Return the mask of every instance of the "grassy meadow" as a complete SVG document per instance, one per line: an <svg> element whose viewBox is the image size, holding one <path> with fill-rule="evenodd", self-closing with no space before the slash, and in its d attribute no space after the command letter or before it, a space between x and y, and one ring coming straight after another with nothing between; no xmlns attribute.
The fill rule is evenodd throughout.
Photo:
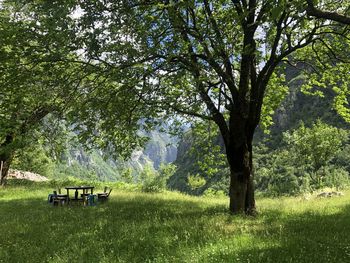
<svg viewBox="0 0 350 263"><path fill-rule="evenodd" d="M139 192L113 189L109 202L94 207L68 206L53 207L47 203L47 194L53 190L49 186L31 186L10 186L0 190L0 262L350 262L350 192L345 192L345 196L325 199L315 198L308 200L301 198L257 199L259 214L256 218L237 216L230 216L227 212L228 199L192 197L172 192L157 194L147 194Z"/></svg>

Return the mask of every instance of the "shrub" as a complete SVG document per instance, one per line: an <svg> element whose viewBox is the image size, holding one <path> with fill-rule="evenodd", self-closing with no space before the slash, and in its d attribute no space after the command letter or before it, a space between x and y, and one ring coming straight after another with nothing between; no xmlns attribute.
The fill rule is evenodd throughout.
<svg viewBox="0 0 350 263"><path fill-rule="evenodd" d="M168 178L174 174L176 170L176 166L172 164L164 165L166 164L161 164L159 170L159 171L154 170L150 165L146 165L142 171L140 175L140 178L142 186L142 191L147 192L161 192L165 190L166 190L166 185Z"/></svg>
<svg viewBox="0 0 350 263"><path fill-rule="evenodd" d="M334 187L338 189L346 188L350 184L349 175L349 174L345 169L337 167L329 166L331 167L326 167L320 171L320 176L322 179L320 187L329 187L333 188Z"/></svg>
<svg viewBox="0 0 350 263"><path fill-rule="evenodd" d="M121 177L120 175L122 181L126 183L130 183L129 184L133 182L134 180L132 173L133 173L132 168L128 167L128 168L123 169L121 173Z"/></svg>
<svg viewBox="0 0 350 263"><path fill-rule="evenodd" d="M195 190L199 188L204 186L206 184L206 180L198 174L194 175L188 174L187 179L188 179L188 183L189 187L193 190Z"/></svg>

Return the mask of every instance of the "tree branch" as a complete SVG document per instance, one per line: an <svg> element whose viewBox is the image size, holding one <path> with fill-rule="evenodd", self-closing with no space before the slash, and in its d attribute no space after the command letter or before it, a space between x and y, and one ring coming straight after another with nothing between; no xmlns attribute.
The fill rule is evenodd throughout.
<svg viewBox="0 0 350 263"><path fill-rule="evenodd" d="M345 15L342 15L336 12L332 12L324 11L321 10L316 8L313 3L313 0L306 0L307 4L306 13L310 16L312 16L318 18L331 20L337 22L348 25L350 25L350 17Z"/></svg>

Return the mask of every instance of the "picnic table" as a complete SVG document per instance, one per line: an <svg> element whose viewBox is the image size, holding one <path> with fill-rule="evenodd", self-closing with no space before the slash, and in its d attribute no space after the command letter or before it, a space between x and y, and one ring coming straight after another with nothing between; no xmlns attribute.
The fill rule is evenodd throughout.
<svg viewBox="0 0 350 263"><path fill-rule="evenodd" d="M94 186L68 186L70 187L65 187L65 188L67 191L68 200L75 201L83 201L83 204L86 205L87 203L87 196L90 194L92 195L93 193ZM69 190L75 190L74 197L75 198L70 198L69 195ZM79 198L79 190L81 190L82 191L81 198ZM89 192L90 189L90 193Z"/></svg>

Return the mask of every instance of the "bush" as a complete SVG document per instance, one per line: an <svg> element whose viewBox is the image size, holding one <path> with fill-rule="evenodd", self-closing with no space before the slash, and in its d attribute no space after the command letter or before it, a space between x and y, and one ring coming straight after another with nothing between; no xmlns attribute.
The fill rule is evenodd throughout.
<svg viewBox="0 0 350 263"><path fill-rule="evenodd" d="M276 175L273 181L268 184L268 190L269 194L273 196L286 195L295 195L299 193L300 193L298 181L298 179L295 175L291 174L285 174L283 175Z"/></svg>
<svg viewBox="0 0 350 263"><path fill-rule="evenodd" d="M168 178L174 174L176 170L176 166L172 164L164 165L166 164L161 164L159 170L159 171L154 170L150 165L146 165L142 171L140 175L140 178L142 186L142 191L147 192L161 192L165 190L166 190L166 185Z"/></svg>
<svg viewBox="0 0 350 263"><path fill-rule="evenodd" d="M341 189L345 188L350 185L349 174L345 169L337 167L335 167L329 166L331 167L326 167L319 172L321 174L319 175L322 179L321 184L318 188L327 187Z"/></svg>
<svg viewBox="0 0 350 263"><path fill-rule="evenodd" d="M204 186L206 184L206 180L198 174L194 175L188 174L187 179L188 179L188 183L189 187L193 190L195 190L199 188Z"/></svg>

